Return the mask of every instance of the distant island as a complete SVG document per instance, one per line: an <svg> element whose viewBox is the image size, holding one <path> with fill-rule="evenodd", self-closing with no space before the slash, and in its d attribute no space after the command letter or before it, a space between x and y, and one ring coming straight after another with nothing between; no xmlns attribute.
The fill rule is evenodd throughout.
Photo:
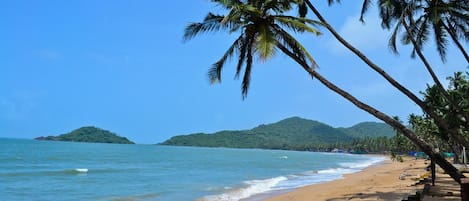
<svg viewBox="0 0 469 201"><path fill-rule="evenodd" d="M63 141L81 142L98 143L103 143L126 144L136 144L124 137L121 137L112 132L91 126L86 127L82 127L78 129L74 130L69 133L64 134L56 136L49 136L45 137L43 136L35 138L35 140Z"/></svg>
<svg viewBox="0 0 469 201"><path fill-rule="evenodd" d="M372 122L363 122L348 128L335 128L323 123L298 117L291 117L272 124L260 125L252 129L246 130L222 131L211 134L199 133L175 136L159 144L161 145L184 146L219 147L238 148L286 149L284 150L291 150L329 151L335 148L351 147L354 143L357 144L360 140L381 138L385 139L389 139L395 136L394 130L388 124Z"/></svg>

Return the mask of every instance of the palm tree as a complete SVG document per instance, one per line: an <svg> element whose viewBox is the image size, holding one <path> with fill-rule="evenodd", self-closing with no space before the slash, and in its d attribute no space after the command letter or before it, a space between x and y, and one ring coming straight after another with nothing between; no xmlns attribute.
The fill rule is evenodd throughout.
<svg viewBox="0 0 469 201"><path fill-rule="evenodd" d="M361 109L382 120L393 127L398 130L431 157L458 182L465 176L460 173L427 143L418 137L409 129L398 121L368 105L362 102L347 92L330 82L315 70L316 64L313 58L303 46L293 37L288 33L286 29L292 30L298 32L310 32L316 34L320 33L310 25L318 25L318 22L307 19L284 15L286 12L290 11L292 3L300 3L303 1L273 0L268 0L264 1L258 0L238 1L240 0L213 0L213 2L226 9L228 13L226 16L209 13L202 23L192 23L186 27L184 37L186 40L190 39L203 32L220 31L227 31L230 33L241 33L239 37L235 40L222 57L210 69L208 74L211 82L219 82L221 79L221 72L228 58L232 57L234 54L238 54L238 59L236 75L239 75L244 65L244 72L242 84L242 95L244 99L248 92L251 70L253 63L253 56L257 55L262 59L267 59L273 56L276 51L279 50L294 60L313 78L315 78L328 88L346 99Z"/></svg>
<svg viewBox="0 0 469 201"><path fill-rule="evenodd" d="M453 129L450 129L450 127L446 121L437 115L435 111L432 107L421 100L415 95L389 75L380 67L373 62L368 58L360 51L345 40L325 19L321 14L309 0L305 0L299 3L306 4L308 8L312 11L319 20L329 31L337 40L347 48L356 55L370 67L374 70L389 82L393 86L400 91L415 103L427 114L434 119L436 125L444 131L449 133L456 138L458 138L464 145L469 145L467 140L459 136L457 131ZM439 161L439 159L434 159L440 166L448 172L451 170L444 168L446 167L441 166L441 163L447 163L447 161ZM370 0L364 0L363 7L366 11L370 2ZM340 0L330 1L329 0L329 4L337 2L340 2ZM459 183L459 177L452 177ZM431 158L432 156L430 153L429 155Z"/></svg>
<svg viewBox="0 0 469 201"><path fill-rule="evenodd" d="M469 42L469 1L465 0L379 0L380 15L382 20L382 27L389 29L393 23L398 22L393 32L393 36L391 39L391 48L396 51L396 34L400 25L405 27L407 33L404 37L404 44L412 43L414 50L411 56L415 56L417 48L422 49L424 44L428 42L430 34L432 31L436 44L437 50L443 62L446 61L446 51L448 43L448 35L460 51L469 64L469 56L459 40ZM408 22L409 25L403 24Z"/></svg>
<svg viewBox="0 0 469 201"><path fill-rule="evenodd" d="M200 33L205 32L224 30L231 32L239 31L241 34L232 44L225 53L210 69L208 75L211 83L221 82L221 72L227 60L237 53L238 57L238 64L236 70L236 76L238 78L244 66L244 72L242 84L242 94L245 99L249 88L250 76L254 55L258 55L260 59L265 60L270 58L276 53L277 49L290 51L303 60L307 60L312 63L307 67L313 68L317 65L312 57L301 44L297 41L287 32L281 27L286 27L297 32L309 32L318 35L321 33L312 26L317 26L321 23L307 19L284 15L284 12L291 9L291 2L274 0L266 1L248 1L245 3L235 0L214 0L212 1L231 11L226 16L218 15L211 13L207 15L202 23L193 23L186 27L184 37L185 41L191 39Z"/></svg>
<svg viewBox="0 0 469 201"><path fill-rule="evenodd" d="M443 60L445 58L446 44L445 34L440 28L448 26L442 24L442 20L437 20L433 19L442 16L437 12L440 10L456 10L454 13L460 13L455 9L450 9L450 6L441 6L442 3L437 3L432 1L435 5L431 8L421 5L423 1L384 0L380 0L379 9L383 27L390 29L392 24L396 24L390 39L390 48L397 54L396 40L399 29L401 26L405 29L404 40L405 41L412 44L414 48L413 55L416 53L423 63L436 85L437 90L448 100L449 105L453 108L454 112L465 117L465 119L469 119L469 115L461 108L445 89L436 75L427 59L422 52L422 44L426 41L429 30L428 25L422 22L428 22L432 21L433 29L434 30L438 49ZM458 136L456 131L449 133L459 142L467 145L467 140ZM417 12L417 8L422 8L424 14L415 21L413 15ZM427 0L423 2L430 4ZM456 17L445 17L448 18L458 18ZM461 52L465 53L464 48ZM440 24L437 27L436 23ZM454 41L459 44L457 40ZM431 16L437 16L432 18Z"/></svg>

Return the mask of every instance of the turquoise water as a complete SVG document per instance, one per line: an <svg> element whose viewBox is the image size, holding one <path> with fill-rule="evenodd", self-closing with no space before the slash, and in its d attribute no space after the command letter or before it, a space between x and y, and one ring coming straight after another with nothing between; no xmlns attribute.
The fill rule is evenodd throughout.
<svg viewBox="0 0 469 201"><path fill-rule="evenodd" d="M344 174L358 171L366 167L384 160L384 158L358 155L248 149L204 148L146 145L124 145L89 143L58 142L0 138L0 200L148 200L168 201L179 200L237 200L256 197L262 194L289 190L310 184L339 179Z"/></svg>

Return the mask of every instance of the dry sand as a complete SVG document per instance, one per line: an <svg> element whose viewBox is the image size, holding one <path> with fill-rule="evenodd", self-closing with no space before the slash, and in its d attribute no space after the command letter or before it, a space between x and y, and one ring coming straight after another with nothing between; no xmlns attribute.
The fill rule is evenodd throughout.
<svg viewBox="0 0 469 201"><path fill-rule="evenodd" d="M382 164L370 167L360 172L346 175L342 179L320 184L313 185L304 187L285 194L266 199L266 201L341 201L345 200L350 201L369 201L373 200L400 201L409 194L415 194L416 191L424 189L422 185L415 186L415 179L429 173L425 171L426 164L423 159L416 160L412 158L405 158L403 163L386 160ZM405 178L399 178L405 175Z"/></svg>

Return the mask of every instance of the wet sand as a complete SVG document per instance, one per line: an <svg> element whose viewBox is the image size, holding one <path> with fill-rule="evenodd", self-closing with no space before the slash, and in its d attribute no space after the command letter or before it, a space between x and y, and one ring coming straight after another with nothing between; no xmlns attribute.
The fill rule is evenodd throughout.
<svg viewBox="0 0 469 201"><path fill-rule="evenodd" d="M428 174L425 170L426 165L423 159L416 160L410 157L404 159L403 163L392 161L388 159L378 165L367 168L360 172L344 175L343 179L333 181L324 183L307 186L293 191L266 199L265 201L352 201L369 201L373 200L400 201L409 194L415 194L415 192L422 189L422 185L415 186L416 179Z"/></svg>

